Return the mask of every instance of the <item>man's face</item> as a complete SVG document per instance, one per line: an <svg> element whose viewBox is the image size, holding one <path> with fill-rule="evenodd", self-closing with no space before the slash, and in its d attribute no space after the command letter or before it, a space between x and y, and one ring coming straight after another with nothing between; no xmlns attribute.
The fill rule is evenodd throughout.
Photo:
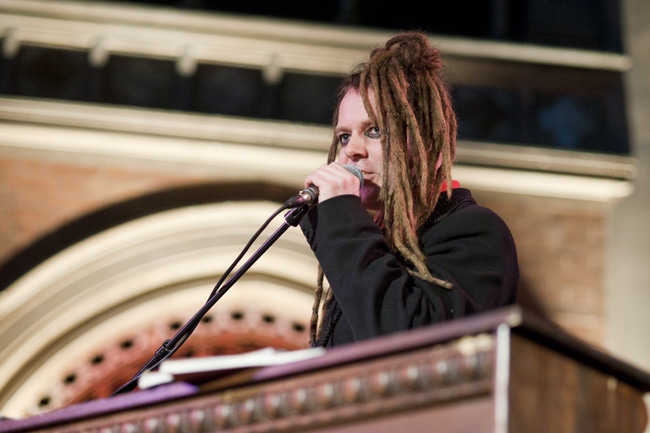
<svg viewBox="0 0 650 433"><path fill-rule="evenodd" d="M381 210L381 203L379 197L383 176L381 136L378 126L373 124L365 109L361 95L356 89L350 89L340 103L337 122L334 132L339 142L340 148L338 156L338 162L343 165L348 164L354 165L362 171L364 178L364 185L360 193L360 197L365 208L372 210ZM368 93L373 109L375 101L374 92L370 89Z"/></svg>

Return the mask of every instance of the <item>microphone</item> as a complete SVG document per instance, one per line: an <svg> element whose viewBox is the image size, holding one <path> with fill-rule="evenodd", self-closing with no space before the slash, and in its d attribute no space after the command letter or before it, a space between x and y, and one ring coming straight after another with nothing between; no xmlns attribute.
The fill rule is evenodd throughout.
<svg viewBox="0 0 650 433"><path fill-rule="evenodd" d="M295 196L286 201L284 205L288 208L294 208L304 204L309 205L316 203L319 194L318 187L311 185L310 186L302 190ZM360 169L353 165L342 165L345 169L359 179L360 185L360 190L363 186L364 180L363 175Z"/></svg>

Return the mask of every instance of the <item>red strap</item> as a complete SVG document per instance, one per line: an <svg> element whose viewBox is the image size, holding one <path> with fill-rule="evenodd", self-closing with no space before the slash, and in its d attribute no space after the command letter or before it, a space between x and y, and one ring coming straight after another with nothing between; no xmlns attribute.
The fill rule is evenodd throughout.
<svg viewBox="0 0 650 433"><path fill-rule="evenodd" d="M455 189L460 187L460 185L459 181L453 180L452 181L452 189ZM447 189L447 183L443 183L441 187L441 192L445 192Z"/></svg>

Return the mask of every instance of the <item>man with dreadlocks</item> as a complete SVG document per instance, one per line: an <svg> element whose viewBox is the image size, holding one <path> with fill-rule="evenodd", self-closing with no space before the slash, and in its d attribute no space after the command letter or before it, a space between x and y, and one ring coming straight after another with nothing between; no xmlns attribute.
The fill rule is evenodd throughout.
<svg viewBox="0 0 650 433"><path fill-rule="evenodd" d="M396 36L370 54L369 60L355 69L342 84L333 120L334 135L327 163L306 177L305 185L316 185L319 190L319 203L311 208L301 223L301 227L319 262L319 275L310 329L312 345L330 347L449 320L514 303L518 281L518 266L514 242L507 226L494 212L476 204L470 192L451 179L451 168L455 153L456 119L442 75L443 70L439 50L429 45L426 35L416 32ZM359 189L360 181L342 165L355 165L363 174L363 187ZM324 277L330 285L323 303Z"/></svg>

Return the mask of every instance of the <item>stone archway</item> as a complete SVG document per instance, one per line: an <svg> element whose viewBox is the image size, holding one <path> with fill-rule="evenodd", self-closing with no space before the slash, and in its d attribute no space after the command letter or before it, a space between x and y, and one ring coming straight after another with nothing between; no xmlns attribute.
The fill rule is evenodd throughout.
<svg viewBox="0 0 650 433"><path fill-rule="evenodd" d="M0 414L10 417L23 417L89 399L104 397L131 377L166 339L174 335L176 329L191 317L206 300L215 283L260 226L278 207L278 203L257 202L226 202L183 207L142 217L101 232L73 245L39 265L3 292L0 307ZM311 292L316 277L317 263L298 228L290 228L210 311L177 356L192 356L240 352L268 346L295 349L308 345L307 324L311 308ZM284 221L280 216L274 219L251 251Z"/></svg>

